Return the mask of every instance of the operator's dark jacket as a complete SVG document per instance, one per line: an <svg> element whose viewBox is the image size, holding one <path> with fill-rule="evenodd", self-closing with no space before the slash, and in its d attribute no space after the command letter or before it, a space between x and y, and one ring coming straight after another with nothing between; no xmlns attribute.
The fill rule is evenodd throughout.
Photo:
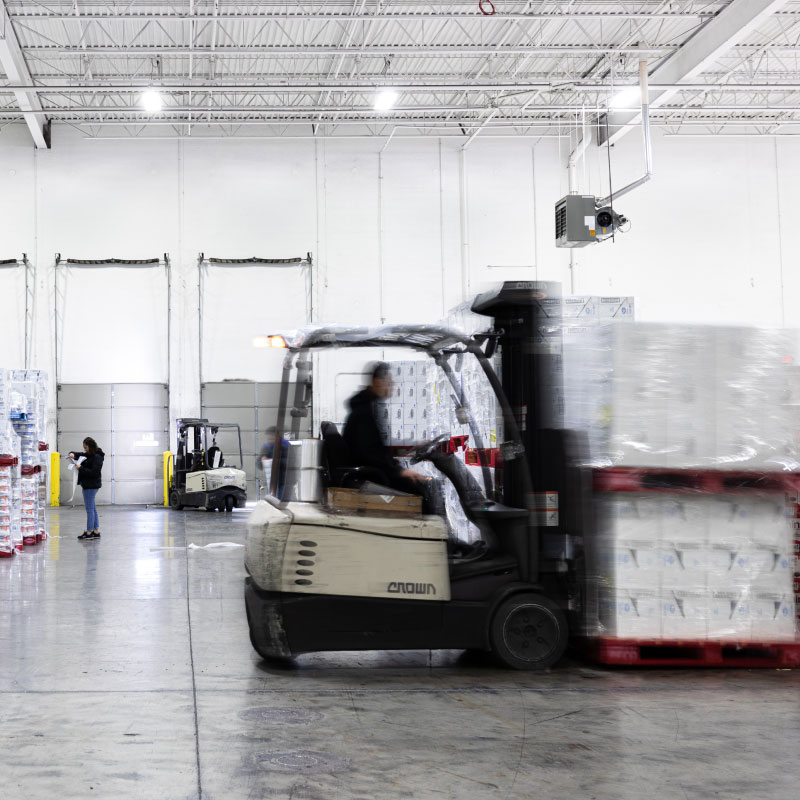
<svg viewBox="0 0 800 800"><path fill-rule="evenodd" d="M98 489L102 487L101 476L101 472L104 460L104 452L99 447L95 455L85 454L86 459L80 466L78 470L78 485L85 489ZM79 457L84 454L82 449L72 451Z"/></svg>
<svg viewBox="0 0 800 800"><path fill-rule="evenodd" d="M382 438L376 419L376 405L380 400L369 387L354 395L348 402L351 410L344 427L343 436L350 451L354 466L366 466L378 469L390 480L396 478L402 469L400 465L391 455Z"/></svg>

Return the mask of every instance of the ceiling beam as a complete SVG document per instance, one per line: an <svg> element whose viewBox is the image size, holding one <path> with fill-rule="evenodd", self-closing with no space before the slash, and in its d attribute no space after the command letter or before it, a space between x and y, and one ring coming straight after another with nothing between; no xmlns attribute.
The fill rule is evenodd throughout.
<svg viewBox="0 0 800 800"><path fill-rule="evenodd" d="M650 83L649 104L651 109L668 101L680 88L681 82L695 78L727 51L743 40L766 19L786 5L787 0L732 0L732 2L706 23L676 51L650 73ZM618 141L631 130L630 123L641 119L641 110L617 110L608 113L608 139L612 144ZM659 89L656 84L671 84L679 87ZM598 145L605 143L605 127L602 135L598 137Z"/></svg>
<svg viewBox="0 0 800 800"><path fill-rule="evenodd" d="M216 55L227 57L241 55L250 58L256 57L315 56L431 56L477 56L534 55L623 54L645 54L661 56L678 48L676 44L667 43L643 48L636 46L627 47L610 44L588 45L468 45L432 45L418 44L376 45L339 47L335 45L266 45L199 47L166 45L166 46L75 46L46 45L26 46L25 53L49 58L58 57L74 57L83 55L125 57L195 56ZM761 48L765 45L752 45Z"/></svg>
<svg viewBox="0 0 800 800"><path fill-rule="evenodd" d="M488 16L479 12L445 11L389 11L377 13L340 11L300 12L268 11L214 14L210 13L130 12L83 12L80 17L84 22L98 20L181 22L194 21L309 21L321 23L328 21L362 21L366 22L452 20L467 21L474 20L483 23L500 23L510 21L550 21L567 22L574 19L579 21L634 20L707 19L713 16L713 12L705 11L624 11L602 12L595 11L543 12L526 11L516 12L500 11ZM76 16L71 12L50 12L42 11L14 13L14 18L27 22L48 21L76 21Z"/></svg>
<svg viewBox="0 0 800 800"><path fill-rule="evenodd" d="M32 84L33 80L29 71L11 22L5 9L5 0L0 0L0 65L11 83L24 84ZM14 91L15 98L29 129L36 148L47 149L50 145L49 124L44 113L37 93L25 90Z"/></svg>
<svg viewBox="0 0 800 800"><path fill-rule="evenodd" d="M410 117L388 120L382 117L360 118L338 117L321 120L318 114L292 117L275 117L231 118L224 115L208 117L204 114L202 119L184 116L158 119L146 118L127 119L107 118L91 120L77 117L63 121L67 124L90 127L107 126L133 127L140 126L154 127L191 124L202 128L210 125L237 126L328 125L406 127L418 126L422 128L430 127L449 128L472 131L481 128L487 118ZM800 126L800 120L791 119L783 120L774 117L736 118L732 119L708 117L683 120L653 120L652 125L669 129L685 126L692 127L703 126L752 127L762 125L786 127ZM563 127L564 120L522 117L494 118L485 130L525 127L536 128L554 128Z"/></svg>
<svg viewBox="0 0 800 800"><path fill-rule="evenodd" d="M197 104L168 106L156 115L146 112L138 105L113 106L107 105L86 105L47 107L46 112L49 117L90 116L96 114L123 115L136 115L150 118L202 112L222 114L285 114L290 115L326 113L357 115L365 114L375 116L375 109L370 105L361 106L347 105L324 105L320 104L287 106L281 105L203 105L205 100L202 94ZM678 113L730 114L735 113L749 114L758 113L800 113L800 104L717 104L712 102L698 105L664 106L651 112L654 117ZM498 110L513 114L523 111L532 118L538 114L587 114L591 119L604 112L599 108L592 109L584 104L525 104L523 108L513 105L496 106ZM387 121L403 114L484 114L491 109L482 105L468 106L431 104L393 107L391 113L383 116ZM0 107L0 118L18 118L22 112L12 107Z"/></svg>
<svg viewBox="0 0 800 800"><path fill-rule="evenodd" d="M157 87L162 94L193 92L219 92L255 94L290 94L325 91L373 93L388 84L398 92L539 92L555 92L563 90L582 92L595 92L606 95L624 88L639 85L635 83L615 84L605 81L490 81L458 82L454 81L418 82L391 82L382 77L373 81L329 81L322 79L307 82L287 83L161 83ZM46 85L35 85L31 83L0 85L0 95L21 91L42 94L121 94L142 93L154 87L151 83L105 83L99 84L50 83ZM761 92L800 92L800 82L740 83L661 83L649 84L652 91L669 91L671 96L680 91ZM605 100L599 97L598 105L605 106Z"/></svg>

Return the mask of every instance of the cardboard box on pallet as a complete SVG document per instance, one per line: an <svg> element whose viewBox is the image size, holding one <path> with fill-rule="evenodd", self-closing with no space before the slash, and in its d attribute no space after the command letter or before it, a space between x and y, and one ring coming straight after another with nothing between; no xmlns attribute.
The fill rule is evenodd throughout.
<svg viewBox="0 0 800 800"><path fill-rule="evenodd" d="M596 503L598 524L596 537L587 557L604 615L594 634L624 636L617 631L637 629L630 616L635 613L619 603L621 598L636 598L640 586L658 594L660 633L656 639L717 639L725 641L784 641L793 637L795 613L793 595L791 545L792 530L781 497L744 496L714 497L699 495L628 495L623 498L610 493L600 496ZM621 615L618 620L612 613L615 608Z"/></svg>
<svg viewBox="0 0 800 800"><path fill-rule="evenodd" d="M659 593L650 588L641 588L633 587L616 589L603 594L600 606L600 616L603 634L625 639L634 639L651 640L661 638L661 602Z"/></svg>

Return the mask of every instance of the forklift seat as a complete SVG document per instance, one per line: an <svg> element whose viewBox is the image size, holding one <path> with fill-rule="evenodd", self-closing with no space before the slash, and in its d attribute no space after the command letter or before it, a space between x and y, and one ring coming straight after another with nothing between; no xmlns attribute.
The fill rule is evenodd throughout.
<svg viewBox="0 0 800 800"><path fill-rule="evenodd" d="M327 487L356 488L366 481L371 481L381 484L386 484L385 476L376 468L353 465L350 450L344 438L339 432L335 423L328 421L323 421L320 426L320 430L322 438L322 461L324 481Z"/></svg>
<svg viewBox="0 0 800 800"><path fill-rule="evenodd" d="M207 465L209 469L212 469L224 466L224 459L220 448L215 445L208 449L206 456ZM215 465L215 460L219 453L219 463Z"/></svg>

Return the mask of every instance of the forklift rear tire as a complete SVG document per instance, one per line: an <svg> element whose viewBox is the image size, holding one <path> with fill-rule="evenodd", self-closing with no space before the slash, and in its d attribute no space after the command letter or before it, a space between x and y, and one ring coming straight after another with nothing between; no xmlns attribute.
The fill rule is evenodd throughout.
<svg viewBox="0 0 800 800"><path fill-rule="evenodd" d="M568 644L568 625L565 615L555 602L542 595L531 593L523 593L510 597L499 606L490 624L489 636L493 654L504 666L521 670L542 670L550 668L561 658Z"/></svg>
<svg viewBox="0 0 800 800"><path fill-rule="evenodd" d="M171 490L169 497L170 507L175 510L182 510L184 507L182 503L180 503L180 498L179 494L177 490Z"/></svg>
<svg viewBox="0 0 800 800"><path fill-rule="evenodd" d="M225 499L224 511L228 512L232 512L234 505L234 499L232 495L228 495Z"/></svg>

